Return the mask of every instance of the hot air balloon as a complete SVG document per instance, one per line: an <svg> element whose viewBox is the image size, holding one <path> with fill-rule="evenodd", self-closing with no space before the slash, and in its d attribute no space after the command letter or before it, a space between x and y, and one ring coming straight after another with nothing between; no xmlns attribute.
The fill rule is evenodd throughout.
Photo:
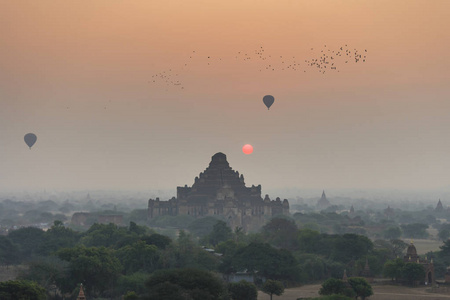
<svg viewBox="0 0 450 300"><path fill-rule="evenodd" d="M31 148L35 143L37 139L36 135L32 133L29 133L25 135L24 138L25 143L29 146L29 147L31 151Z"/></svg>
<svg viewBox="0 0 450 300"><path fill-rule="evenodd" d="M270 106L274 103L274 97L270 95L267 95L263 97L263 101L264 103L267 107L269 110Z"/></svg>

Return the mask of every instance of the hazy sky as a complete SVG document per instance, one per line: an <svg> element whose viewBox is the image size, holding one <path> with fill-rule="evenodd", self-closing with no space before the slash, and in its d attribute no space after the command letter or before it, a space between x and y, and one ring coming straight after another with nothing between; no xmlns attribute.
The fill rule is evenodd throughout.
<svg viewBox="0 0 450 300"><path fill-rule="evenodd" d="M395 188L404 189L449 187L450 162L450 1L408 0L339 1L267 0L190 1L184 0L88 0L66 1L44 0L1 0L0 6L0 189L165 189L193 183L195 176L206 168L213 154L224 152L233 168L244 174L247 185L262 184L263 189L290 187L303 188ZM338 70L322 72L304 62L344 46L368 56L365 62L335 60ZM22 137L29 132L35 133L38 139L31 151L25 144ZM275 103L268 111L261 101L266 93L275 96ZM254 145L254 154L244 155L240 149L247 143ZM262 50L272 57L265 61L256 59L255 50ZM297 63L297 71L282 69L284 60ZM171 76L172 84L166 85L164 79L151 77L160 73ZM277 70L265 69L268 63ZM253 59L245 61L245 53Z"/></svg>

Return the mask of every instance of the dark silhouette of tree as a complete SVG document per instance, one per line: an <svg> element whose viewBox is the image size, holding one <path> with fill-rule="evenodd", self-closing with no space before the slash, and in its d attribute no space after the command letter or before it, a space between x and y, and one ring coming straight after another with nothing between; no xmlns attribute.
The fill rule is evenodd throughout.
<svg viewBox="0 0 450 300"><path fill-rule="evenodd" d="M45 300L46 296L45 289L39 286L37 283L29 281L23 280L14 280L10 281L0 282L0 299L5 300Z"/></svg>
<svg viewBox="0 0 450 300"><path fill-rule="evenodd" d="M231 228L227 226L227 224L223 221L217 221L217 222L213 227L212 231L209 235L209 241L211 245L215 246L219 243L227 240L232 238L232 232Z"/></svg>
<svg viewBox="0 0 450 300"><path fill-rule="evenodd" d="M27 227L25 228L21 228L13 231L8 234L8 238L19 247L19 252L21 260L31 258L29 257L35 256L40 254L40 251L45 240L44 235L45 237L45 232L40 229L32 227Z"/></svg>
<svg viewBox="0 0 450 300"><path fill-rule="evenodd" d="M122 268L120 261L114 256L113 250L103 247L93 247L87 248L83 246L76 246L78 247L62 249L57 252L58 257L63 260L69 262L68 275L69 280L66 282L66 286L62 287L62 291L71 291L75 285L82 282L88 294L99 295L106 290L114 286Z"/></svg>
<svg viewBox="0 0 450 300"><path fill-rule="evenodd" d="M294 221L283 218L274 218L262 228L262 233L267 242L275 246L280 247L285 249L294 250L298 248L298 229Z"/></svg>
<svg viewBox="0 0 450 300"><path fill-rule="evenodd" d="M269 295L270 295L270 299L272 300L272 296L275 295L279 296L283 294L284 292L284 286L280 281L272 280L268 279L270 280L266 280L261 289L263 292Z"/></svg>
<svg viewBox="0 0 450 300"><path fill-rule="evenodd" d="M8 237L4 236L0 236L0 264L1 264L6 266L13 265L19 262L19 250L18 246L11 241Z"/></svg>
<svg viewBox="0 0 450 300"><path fill-rule="evenodd" d="M394 281L395 280L396 281L403 276L403 269L405 265L405 264L402 259L398 258L397 259L388 261L384 264L383 273L384 277L386 277L390 278Z"/></svg>
<svg viewBox="0 0 450 300"><path fill-rule="evenodd" d="M424 267L420 264L412 262L409 262L404 265L402 272L402 276L408 283L412 285L416 285L416 283L424 280L425 276L425 271Z"/></svg>
<svg viewBox="0 0 450 300"><path fill-rule="evenodd" d="M234 283L230 283L228 287L229 292L231 299L236 300L256 300L257 298L257 289L255 285L254 284L244 280Z"/></svg>
<svg viewBox="0 0 450 300"><path fill-rule="evenodd" d="M196 300L210 300L221 299L226 295L226 291L223 281L210 272L197 269L171 269L157 271L152 275L146 283L146 287L148 292L147 300L165 300L189 299Z"/></svg>
<svg viewBox="0 0 450 300"><path fill-rule="evenodd" d="M361 277L351 277L347 279L349 284L356 294L356 297L360 297L363 300L368 297L374 294L371 286L367 281L367 280Z"/></svg>

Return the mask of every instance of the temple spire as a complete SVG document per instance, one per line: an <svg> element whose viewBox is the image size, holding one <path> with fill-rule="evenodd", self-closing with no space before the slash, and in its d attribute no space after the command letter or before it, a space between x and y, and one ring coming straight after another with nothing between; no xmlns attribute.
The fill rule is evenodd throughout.
<svg viewBox="0 0 450 300"><path fill-rule="evenodd" d="M80 285L80 290L78 295L77 300L86 300L86 298L84 292L82 282Z"/></svg>

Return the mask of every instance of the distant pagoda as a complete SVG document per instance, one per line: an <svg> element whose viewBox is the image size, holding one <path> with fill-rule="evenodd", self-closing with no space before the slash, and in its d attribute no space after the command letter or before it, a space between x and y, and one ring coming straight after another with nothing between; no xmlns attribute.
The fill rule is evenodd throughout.
<svg viewBox="0 0 450 300"><path fill-rule="evenodd" d="M441 201L440 198L435 209L437 211L443 211L444 209Z"/></svg>
<svg viewBox="0 0 450 300"><path fill-rule="evenodd" d="M322 209L326 209L327 207L331 206L331 204L327 198L325 194L324 189L321 197L318 201L317 203L317 207L322 210Z"/></svg>
<svg viewBox="0 0 450 300"><path fill-rule="evenodd" d="M78 296L76 300L86 300L85 294L84 293L83 286L84 285L80 284L80 290Z"/></svg>

